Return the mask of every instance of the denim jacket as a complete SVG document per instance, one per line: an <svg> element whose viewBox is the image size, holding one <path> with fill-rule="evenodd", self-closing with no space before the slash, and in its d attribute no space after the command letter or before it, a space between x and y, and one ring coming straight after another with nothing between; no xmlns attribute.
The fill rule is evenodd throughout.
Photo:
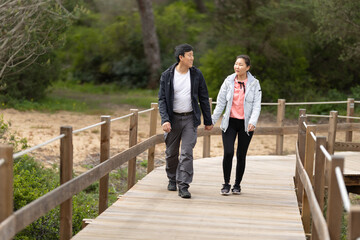
<svg viewBox="0 0 360 240"><path fill-rule="evenodd" d="M256 126L261 109L261 102L262 94L260 84L258 80L249 72L247 72L247 76L248 80L246 85L246 89L244 101L244 110L245 120L244 118L245 129L246 133L249 124ZM225 133L229 124L230 112L232 105L233 98L234 94L234 80L237 74L235 73L228 76L224 81L221 87L217 97L217 104L212 116L212 120L213 124L215 124L225 109L220 127Z"/></svg>

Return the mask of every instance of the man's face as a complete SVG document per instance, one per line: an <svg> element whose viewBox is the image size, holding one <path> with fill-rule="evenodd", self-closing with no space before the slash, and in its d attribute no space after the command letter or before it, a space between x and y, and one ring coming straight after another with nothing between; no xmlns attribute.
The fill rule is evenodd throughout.
<svg viewBox="0 0 360 240"><path fill-rule="evenodd" d="M180 63L189 68L191 68L193 65L194 58L193 51L188 51L190 52L185 52L184 56L180 55L179 54Z"/></svg>

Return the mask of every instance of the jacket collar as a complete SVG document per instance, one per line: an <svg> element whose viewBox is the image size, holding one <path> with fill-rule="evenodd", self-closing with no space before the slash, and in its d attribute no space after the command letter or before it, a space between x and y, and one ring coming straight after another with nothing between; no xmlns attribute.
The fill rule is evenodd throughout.
<svg viewBox="0 0 360 240"><path fill-rule="evenodd" d="M253 75L249 72L247 72L247 77L248 79L247 86L250 86L255 79ZM234 73L230 75L228 79L228 81L232 82L233 84L236 76L236 73Z"/></svg>
<svg viewBox="0 0 360 240"><path fill-rule="evenodd" d="M169 67L169 72L170 70L171 74L174 74L175 68L178 64L179 63L175 63ZM194 70L194 66L193 65L190 69L189 67L190 73L191 74L192 74Z"/></svg>

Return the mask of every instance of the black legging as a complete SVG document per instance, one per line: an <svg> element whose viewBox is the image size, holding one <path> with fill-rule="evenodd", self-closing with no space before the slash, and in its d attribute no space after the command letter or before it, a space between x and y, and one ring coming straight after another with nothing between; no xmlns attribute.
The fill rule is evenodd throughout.
<svg viewBox="0 0 360 240"><path fill-rule="evenodd" d="M229 125L225 133L222 131L222 136L224 153L223 160L223 168L224 182L229 185L232 166L232 161L234 154L234 143L237 135L238 135L237 158L236 174L235 185L240 185L245 169L246 156L247 152L253 133L254 132L249 132L249 136L244 130L244 120L240 119L230 118L229 121Z"/></svg>

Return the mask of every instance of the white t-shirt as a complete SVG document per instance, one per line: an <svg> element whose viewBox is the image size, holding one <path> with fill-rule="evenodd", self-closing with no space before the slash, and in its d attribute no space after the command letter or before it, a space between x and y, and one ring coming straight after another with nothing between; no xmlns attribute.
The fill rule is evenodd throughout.
<svg viewBox="0 0 360 240"><path fill-rule="evenodd" d="M190 73L189 69L188 72L184 74L179 73L175 67L174 78L174 94L173 111L177 113L182 113L194 111L193 110L191 103L191 84L190 77Z"/></svg>

